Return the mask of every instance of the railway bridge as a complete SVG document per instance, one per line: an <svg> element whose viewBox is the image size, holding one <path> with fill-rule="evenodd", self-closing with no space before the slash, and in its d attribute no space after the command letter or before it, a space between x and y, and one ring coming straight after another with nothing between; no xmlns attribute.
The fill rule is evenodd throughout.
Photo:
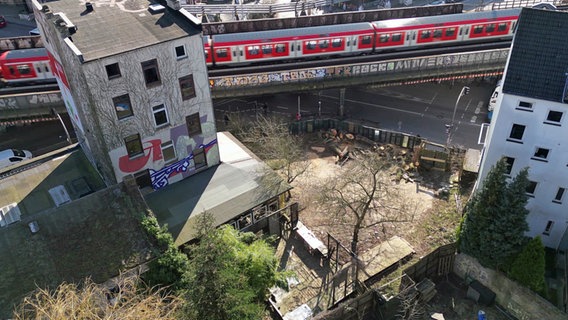
<svg viewBox="0 0 568 320"><path fill-rule="evenodd" d="M490 50L402 58L340 65L283 70L216 76L210 74L209 80L212 98L242 97L259 95L320 90L336 88L343 92L347 87L368 85L377 86L388 86L459 79L500 76L504 69L509 49L494 49ZM54 111L64 112L65 106L58 89L39 92L0 95L0 125L39 120L53 117Z"/></svg>

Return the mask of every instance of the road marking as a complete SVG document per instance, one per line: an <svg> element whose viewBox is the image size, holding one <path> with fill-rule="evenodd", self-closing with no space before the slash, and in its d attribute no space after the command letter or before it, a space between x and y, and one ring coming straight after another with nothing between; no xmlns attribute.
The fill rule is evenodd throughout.
<svg viewBox="0 0 568 320"><path fill-rule="evenodd" d="M430 101L429 104L431 105L434 101L436 98L438 94L438 92L436 92L434 96Z"/></svg>
<svg viewBox="0 0 568 320"><path fill-rule="evenodd" d="M475 115L473 116L472 117L470 121L470 123L475 123L477 118L477 116Z"/></svg>
<svg viewBox="0 0 568 320"><path fill-rule="evenodd" d="M276 106L276 108L287 110L288 110L288 107L282 106Z"/></svg>

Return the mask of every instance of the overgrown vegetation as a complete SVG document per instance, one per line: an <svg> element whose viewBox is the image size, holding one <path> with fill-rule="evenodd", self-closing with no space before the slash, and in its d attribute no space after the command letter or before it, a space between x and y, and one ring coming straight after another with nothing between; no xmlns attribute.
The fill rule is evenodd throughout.
<svg viewBox="0 0 568 320"><path fill-rule="evenodd" d="M187 303L184 309L184 319L207 319L211 320L234 319L260 319L265 311L265 301L270 287L285 281L285 274L277 271L278 262L274 254L274 249L262 239L251 238L252 234L248 233L243 234L228 226L224 226L214 230L211 216L203 215L198 218L200 244L190 247L191 258L187 271L184 275L185 290L183 290L183 296Z"/></svg>
<svg viewBox="0 0 568 320"><path fill-rule="evenodd" d="M512 265L509 273L509 277L517 281L521 284L527 287L545 297L547 296L545 281L545 249L539 235L529 241L515 259Z"/></svg>
<svg viewBox="0 0 568 320"><path fill-rule="evenodd" d="M160 227L156 218L150 215L143 218L141 223L145 230L156 239L158 245L162 251L157 253L158 257L149 263L149 270L144 274L144 278L147 283L152 286L170 286L174 290L178 290L185 285L181 282L182 276L187 269L188 263L188 257L175 246L173 237L168 231L166 226Z"/></svg>
<svg viewBox="0 0 568 320"><path fill-rule="evenodd" d="M55 290L43 289L38 289L23 299L22 303L14 310L13 319L21 320L28 319L51 319L82 320L86 319L95 320L103 319L108 320L153 320L160 319L165 320L176 319L176 312L180 309L181 300L174 296L168 295L162 290L147 287L136 277L126 277L118 281L112 290L94 283L89 279L80 284L64 283L58 286Z"/></svg>
<svg viewBox="0 0 568 320"><path fill-rule="evenodd" d="M527 168L521 170L511 181L507 183L507 164L503 161L499 161L490 171L483 182L481 189L476 192L466 206L464 218L459 230L458 244L461 251L474 257L484 266L504 271L508 270L514 258L521 250L526 241L524 234L529 229L526 220L529 211L525 208L528 198L526 190L529 184Z"/></svg>

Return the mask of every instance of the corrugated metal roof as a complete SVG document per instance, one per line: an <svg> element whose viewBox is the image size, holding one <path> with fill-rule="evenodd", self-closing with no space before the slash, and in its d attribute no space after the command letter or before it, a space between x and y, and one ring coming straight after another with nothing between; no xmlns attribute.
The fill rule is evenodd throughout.
<svg viewBox="0 0 568 320"><path fill-rule="evenodd" d="M565 38L568 33L568 13L556 11L523 8L519 20L511 51L503 88L504 93L551 101L562 102L564 88L568 71L568 43Z"/></svg>

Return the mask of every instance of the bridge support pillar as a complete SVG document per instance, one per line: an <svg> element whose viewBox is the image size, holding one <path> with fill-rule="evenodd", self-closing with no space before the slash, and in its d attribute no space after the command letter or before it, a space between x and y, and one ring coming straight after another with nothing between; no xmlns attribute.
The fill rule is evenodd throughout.
<svg viewBox="0 0 568 320"><path fill-rule="evenodd" d="M345 94L346 88L342 88L340 89L339 106L339 117L343 118L344 116L344 112Z"/></svg>

